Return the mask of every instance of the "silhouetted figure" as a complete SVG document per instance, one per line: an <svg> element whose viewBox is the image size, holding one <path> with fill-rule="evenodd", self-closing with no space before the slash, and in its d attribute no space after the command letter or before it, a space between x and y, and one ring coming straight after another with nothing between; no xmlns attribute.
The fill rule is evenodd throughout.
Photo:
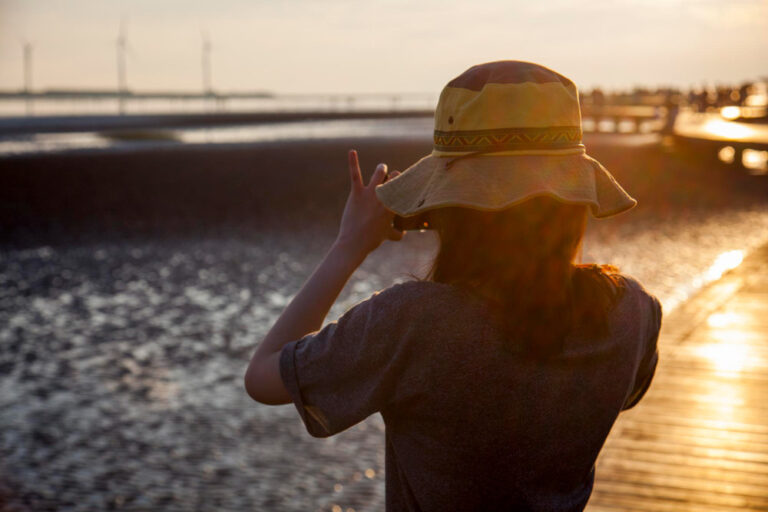
<svg viewBox="0 0 768 512"><path fill-rule="evenodd" d="M445 86L436 111L433 152L387 181L386 165L380 163L367 185L363 183L356 152L349 152L350 192L337 239L327 256L279 318L253 356L244 380L250 397L266 404L293 403L308 432L317 438L334 435L379 412L386 426L386 510L391 511L582 511L591 494L597 457L618 414L638 403L650 385L658 361L657 341L661 320L661 304L635 280L608 266L579 264L576 260L590 211L598 219L626 211L636 204L601 164L586 154L582 142L577 89L571 80L551 70L528 62L500 61L472 67ZM339 320L322 327L323 319L353 270L385 239L399 240L403 231L426 228L436 230L440 245L427 278L393 285L352 307ZM515 118L515 127L499 127L497 119Z"/></svg>

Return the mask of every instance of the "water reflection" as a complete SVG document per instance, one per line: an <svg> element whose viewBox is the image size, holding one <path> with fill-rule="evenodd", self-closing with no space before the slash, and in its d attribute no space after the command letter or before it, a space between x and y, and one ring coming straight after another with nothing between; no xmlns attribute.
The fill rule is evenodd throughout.
<svg viewBox="0 0 768 512"><path fill-rule="evenodd" d="M103 149L112 146L111 142L98 134L91 132L77 132L73 133L39 134L10 137L0 139L0 155L5 155L73 150L74 149Z"/></svg>
<svg viewBox="0 0 768 512"><path fill-rule="evenodd" d="M431 138L433 119L422 117L387 120L375 119L322 120L211 127L202 127L170 130L154 129L127 132L123 131L99 133L87 132L23 135L0 138L0 155L99 149L144 149L184 144L234 144L271 142L293 140L350 138Z"/></svg>
<svg viewBox="0 0 768 512"><path fill-rule="evenodd" d="M687 283L675 289L673 293L663 301L665 309L668 312L675 308L680 304L684 302L696 292L706 285L720 278L724 273L737 267L741 264L744 258L744 250L731 250L719 254L707 270L696 276Z"/></svg>

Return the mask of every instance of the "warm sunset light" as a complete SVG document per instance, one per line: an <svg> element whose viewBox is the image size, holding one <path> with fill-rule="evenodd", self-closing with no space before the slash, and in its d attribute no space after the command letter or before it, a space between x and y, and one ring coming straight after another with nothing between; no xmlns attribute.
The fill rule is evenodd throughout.
<svg viewBox="0 0 768 512"><path fill-rule="evenodd" d="M733 140L739 140L748 138L754 135L757 132L749 126L744 124L739 124L718 120L710 120L703 126L703 130L711 135Z"/></svg>
<svg viewBox="0 0 768 512"><path fill-rule="evenodd" d="M697 396L697 401L701 408L708 412L707 418L716 422L719 421L732 422L739 419L741 411L744 405L743 389L738 384L738 380L734 379L730 381L719 382L717 386L712 386L710 392ZM739 375L726 370L713 369L718 377L736 377ZM718 443L705 438L704 443L707 447L717 451L721 448Z"/></svg>
<svg viewBox="0 0 768 512"><path fill-rule="evenodd" d="M277 511L390 512L398 510L768 511L768 0L375 0L0 0L0 511Z"/></svg>
<svg viewBox="0 0 768 512"><path fill-rule="evenodd" d="M582 87L631 87L638 84L674 84L684 86L753 78L767 43L764 20L768 18L768 3L757 1L646 1L619 0L586 5L582 3L490 0L474 4L453 0L424 0L416 6L404 0L366 2L291 0L276 2L249 2L241 0L194 2L180 0L113 2L94 0L0 1L0 90L22 87L23 45L30 44L34 87L103 88L117 84L115 46L119 38L125 49L125 85L134 90L180 89L193 90L208 86L216 90L266 90L286 92L430 92L439 89L445 76L474 63L504 58L513 58L542 62L569 75ZM202 76L201 61L208 62L207 79ZM454 43L445 52L446 36Z"/></svg>
<svg viewBox="0 0 768 512"><path fill-rule="evenodd" d="M734 162L736 152L734 146L725 146L719 150L718 154L718 158L723 162L729 164Z"/></svg>
<svg viewBox="0 0 768 512"><path fill-rule="evenodd" d="M742 159L744 167L752 171L752 174L764 174L768 173L768 151L764 150L757 150L745 149L743 153L743 157Z"/></svg>
<svg viewBox="0 0 768 512"><path fill-rule="evenodd" d="M701 357L707 359L717 371L720 375L732 375L739 372L744 369L748 362L750 357L750 350L748 346L735 344L735 340L728 340L733 342L726 342L699 346L696 353Z"/></svg>
<svg viewBox="0 0 768 512"><path fill-rule="evenodd" d="M735 324L739 320L739 316L733 313L714 313L707 318L707 324L712 327L722 328Z"/></svg>
<svg viewBox="0 0 768 512"><path fill-rule="evenodd" d="M744 256L744 252L740 250L732 250L720 254L712 265L705 274L705 280L709 282L720 278L724 273L737 267L742 263Z"/></svg>
<svg viewBox="0 0 768 512"><path fill-rule="evenodd" d="M726 119L732 120L738 118L740 115L740 111L739 107L735 106L728 106L721 109L721 115Z"/></svg>

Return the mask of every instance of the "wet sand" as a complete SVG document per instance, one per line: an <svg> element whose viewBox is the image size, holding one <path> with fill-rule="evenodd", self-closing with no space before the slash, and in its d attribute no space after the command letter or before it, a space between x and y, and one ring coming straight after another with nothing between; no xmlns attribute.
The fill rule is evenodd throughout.
<svg viewBox="0 0 768 512"><path fill-rule="evenodd" d="M400 169L429 149L425 141L372 141L350 140L156 153L7 159L0 162L6 183L14 183L14 192L1 191L3 238L0 259L0 495L5 510L333 510L378 510L383 508L383 424L377 415L332 439L320 440L307 436L292 406L274 408L255 404L244 394L242 376L252 349L330 245L346 193L345 148L358 147L366 170L383 160ZM632 213L591 223L585 246L584 260L615 263L640 279L667 304L673 304L696 276L705 276L721 253L754 248L768 239L768 187L765 180L734 173L711 162L665 152L656 146L598 136L586 141L592 152L641 203ZM403 243L385 243L355 274L329 315L331 320L374 291L424 272L435 246L430 234L409 233Z"/></svg>

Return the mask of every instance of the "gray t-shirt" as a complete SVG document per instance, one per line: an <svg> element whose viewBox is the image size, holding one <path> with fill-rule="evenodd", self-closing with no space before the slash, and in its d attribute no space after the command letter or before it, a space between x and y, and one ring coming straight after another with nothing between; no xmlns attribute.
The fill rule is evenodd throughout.
<svg viewBox="0 0 768 512"><path fill-rule="evenodd" d="M491 510L571 511L584 509L592 490L595 460L619 412L636 404L649 386L659 357L656 344L661 322L660 303L635 280L624 276L626 291L612 311L609 323L611 335L603 339L568 338L563 354L545 363L522 357L502 347L506 342L499 323L484 300L455 286L425 281L413 281L391 286L349 309L338 321L283 347L280 360L281 376L310 435L325 438L348 428L379 411L386 425L386 509L422 511Z"/></svg>

